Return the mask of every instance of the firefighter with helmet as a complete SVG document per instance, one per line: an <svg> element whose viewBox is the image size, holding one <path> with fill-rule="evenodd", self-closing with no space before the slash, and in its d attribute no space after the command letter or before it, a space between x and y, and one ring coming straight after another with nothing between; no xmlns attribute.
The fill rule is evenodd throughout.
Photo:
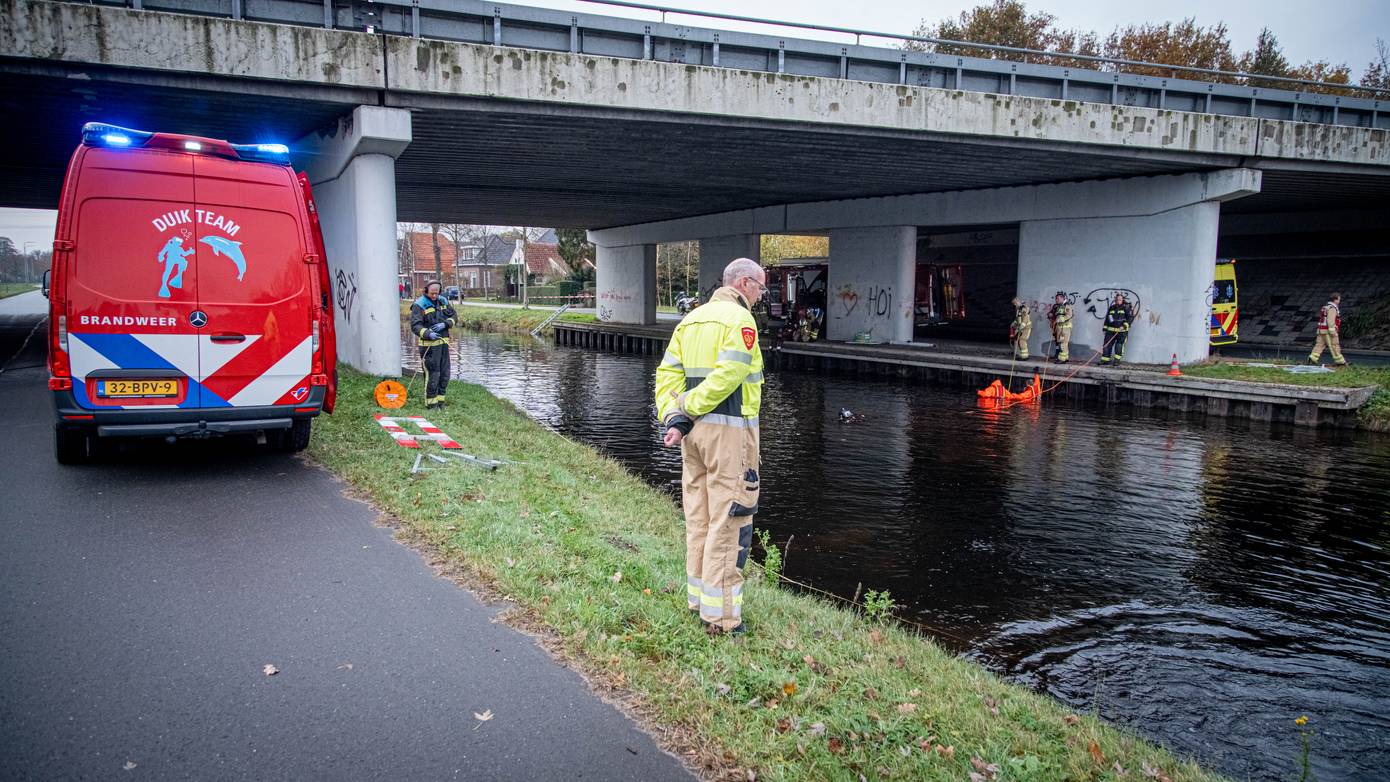
<svg viewBox="0 0 1390 782"><path fill-rule="evenodd" d="M1029 360L1028 342L1031 334L1032 320L1029 306L1016 296L1012 301L1015 313L1014 319L1010 325L1010 341L1013 346L1015 360Z"/></svg>
<svg viewBox="0 0 1390 782"><path fill-rule="evenodd" d="M1104 339L1103 350L1100 365L1118 364L1123 358L1127 337L1136 314L1133 306L1128 303L1122 292L1116 292L1111 304L1107 310L1103 325Z"/></svg>
<svg viewBox="0 0 1390 782"><path fill-rule="evenodd" d="M426 284L425 293L411 305L410 324L411 331L418 339L422 367L425 374L425 408L439 408L445 401L445 394L451 371L449 329L456 324L456 313L447 299L441 293L441 283L437 280L429 280Z"/></svg>
<svg viewBox="0 0 1390 782"><path fill-rule="evenodd" d="M1054 344L1054 358L1056 362L1066 364L1069 360L1069 345L1072 333L1073 317L1073 308L1064 291L1058 291L1055 295L1055 302L1049 310L1048 316L1051 327Z"/></svg>
<svg viewBox="0 0 1390 782"><path fill-rule="evenodd" d="M759 415L763 378L763 363L755 320L750 308L766 291L765 273L756 261L740 257L725 267L722 286L702 305L685 316L676 328L656 374L656 404L666 446L681 445L683 506L686 522L686 567L688 608L698 615L711 635L743 633L743 569L748 557L759 496Z"/></svg>

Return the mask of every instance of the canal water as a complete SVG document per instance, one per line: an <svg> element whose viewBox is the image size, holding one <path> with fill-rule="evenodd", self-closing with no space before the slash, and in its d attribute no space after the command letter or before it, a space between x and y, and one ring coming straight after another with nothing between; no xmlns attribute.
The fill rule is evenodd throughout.
<svg viewBox="0 0 1390 782"><path fill-rule="evenodd" d="M932 388L916 383L784 371L769 374L762 408L763 492L756 524L789 547L788 576L849 597L858 587L889 590L905 618L930 626L943 644L1014 681L1048 693L1079 711L1090 711L1238 778L1292 779L1301 741L1294 718L1308 715L1313 769L1320 779L1390 779L1390 437L1268 427L1247 421L1200 420L1106 411L1060 400L998 413L979 409L972 390ZM455 374L511 401L546 426L607 453L653 484L678 490L679 452L660 446L651 401L655 356L615 355L554 346L527 338L463 335ZM858 417L842 424L843 409Z"/></svg>

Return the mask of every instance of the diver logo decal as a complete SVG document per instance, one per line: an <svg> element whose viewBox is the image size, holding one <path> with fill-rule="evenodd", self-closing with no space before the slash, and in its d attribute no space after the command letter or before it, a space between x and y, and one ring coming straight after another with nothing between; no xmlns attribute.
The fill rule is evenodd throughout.
<svg viewBox="0 0 1390 782"><path fill-rule="evenodd" d="M746 348L750 350L752 349L756 341L756 332L753 328L747 327L742 327L742 337Z"/></svg>
<svg viewBox="0 0 1390 782"><path fill-rule="evenodd" d="M211 211L202 209L181 209L165 213L151 221L156 230L162 233L177 228L179 236L169 237L156 257L156 262L165 265L158 294L160 298L172 298L171 289L181 289L184 274L188 264L187 257L197 252L195 247L185 247L184 243L192 239L194 234L190 228L181 226L198 223L225 232L227 236L207 235L197 240L210 248L214 256L227 258L235 266L238 281L243 280L248 265L242 250L242 242L231 239L242 227L230 219Z"/></svg>
<svg viewBox="0 0 1390 782"><path fill-rule="evenodd" d="M307 396L308 392L307 387L301 386L292 391L293 398L297 401L302 401Z"/></svg>
<svg viewBox="0 0 1390 782"><path fill-rule="evenodd" d="M183 274L187 266L187 257L195 252L195 248L183 249L182 244L183 239L179 237L173 237L168 240L157 256L156 261L165 265L160 289L158 295L163 298L170 298L171 294L170 287L181 288Z"/></svg>

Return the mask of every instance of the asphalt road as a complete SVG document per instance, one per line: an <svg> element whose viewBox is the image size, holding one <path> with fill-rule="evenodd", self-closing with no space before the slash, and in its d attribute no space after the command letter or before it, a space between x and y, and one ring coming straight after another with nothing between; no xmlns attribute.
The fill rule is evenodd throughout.
<svg viewBox="0 0 1390 782"><path fill-rule="evenodd" d="M43 328L19 351L41 315L25 314L26 302L0 301L0 405L2 498L0 502L0 779L288 779L689 780L691 776L619 711L595 698L576 674L558 665L526 636L491 621L497 611L432 573L418 554L394 542L366 505L347 499L332 475L298 459L222 442L127 448L113 461L77 468L59 467L52 457L52 413L45 385Z"/></svg>

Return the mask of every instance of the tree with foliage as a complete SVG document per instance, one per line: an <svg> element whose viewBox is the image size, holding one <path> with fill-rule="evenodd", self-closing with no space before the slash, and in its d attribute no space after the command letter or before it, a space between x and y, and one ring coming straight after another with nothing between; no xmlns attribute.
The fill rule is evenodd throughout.
<svg viewBox="0 0 1390 782"><path fill-rule="evenodd" d="M996 0L963 12L955 19L946 18L934 24L923 21L913 33L917 36L1038 50L1097 55L1099 51L1095 34L1057 29L1055 16L1044 12L1029 13L1022 0ZM932 44L924 42L909 42L905 49L986 58L997 58L1054 64L1065 58L1004 53L992 50L949 44Z"/></svg>
<svg viewBox="0 0 1390 782"><path fill-rule="evenodd" d="M587 241L587 232L583 229L563 228L556 230L558 244L557 251L569 267L571 272L568 279L580 283L594 282L595 270L590 264L595 263L596 247Z"/></svg>
<svg viewBox="0 0 1390 782"><path fill-rule="evenodd" d="M1376 58L1369 63L1361 80L1361 84L1370 87L1390 89L1390 48L1383 39L1376 38Z"/></svg>
<svg viewBox="0 0 1390 782"><path fill-rule="evenodd" d="M829 253L829 237L809 235L765 234L760 237L760 252L761 260L764 265L776 265L785 260L810 257L820 258L827 257Z"/></svg>
<svg viewBox="0 0 1390 782"><path fill-rule="evenodd" d="M1132 25L1114 30L1107 38L1104 45L1105 57L1217 70L1235 70L1237 61L1233 54L1226 25L1222 22L1208 28L1198 25L1195 18L1188 18L1176 23ZM1124 72L1157 76L1174 76L1172 69L1137 66L1124 66ZM1179 78L1210 78L1177 72Z"/></svg>
<svg viewBox="0 0 1390 782"><path fill-rule="evenodd" d="M676 294L683 291L692 294L696 293L699 285L700 250L698 240L661 244L657 245L657 275L658 303L664 306L674 306Z"/></svg>

